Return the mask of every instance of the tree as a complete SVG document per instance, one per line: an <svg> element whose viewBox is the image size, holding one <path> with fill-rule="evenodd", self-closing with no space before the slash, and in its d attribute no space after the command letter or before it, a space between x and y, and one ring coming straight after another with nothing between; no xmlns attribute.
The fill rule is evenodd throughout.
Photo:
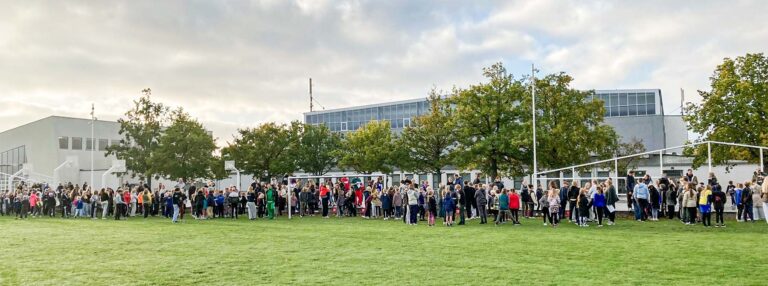
<svg viewBox="0 0 768 286"><path fill-rule="evenodd" d="M540 79L536 79L536 102L537 116L536 120L538 168L560 168L572 165L584 163L591 157L602 158L609 158L614 155L618 142L618 137L612 127L604 124L604 102L594 99L594 91L583 91L571 88L572 77L564 73L546 75ZM524 148L532 154L532 134L531 100L530 93L520 105L528 116L524 117L526 128L522 140L530 143L524 144Z"/></svg>
<svg viewBox="0 0 768 286"><path fill-rule="evenodd" d="M616 147L615 156L618 157L622 157L645 152L646 148L644 144L642 139L638 139L637 137L633 137L626 142L619 143ZM618 160L618 169L619 174L626 174L629 170L637 168L637 161L638 157L631 157L626 159ZM609 168L614 169L613 163L610 163Z"/></svg>
<svg viewBox="0 0 768 286"><path fill-rule="evenodd" d="M456 108L451 118L457 135L456 162L462 169L478 169L494 178L501 174L514 176L523 174L523 165L529 163L526 144L530 144L530 140L526 138L525 117L524 110L518 106L525 98L526 92L524 84L509 74L500 62L488 68L483 68L483 74L488 82L471 86L467 89L455 89L447 102Z"/></svg>
<svg viewBox="0 0 768 286"><path fill-rule="evenodd" d="M397 141L398 159L398 166L403 170L421 173L435 173L439 178L442 168L451 163L451 151L456 143L456 136L451 119L451 108L436 90L432 90L429 95L430 112L415 118L412 126L406 127Z"/></svg>
<svg viewBox="0 0 768 286"><path fill-rule="evenodd" d="M359 173L370 174L376 172L390 173L392 169L391 166L393 162L394 143L389 121L371 121L355 131L348 133L346 137L342 142L342 148L338 151L340 157L339 164L342 168L350 168Z"/></svg>
<svg viewBox="0 0 768 286"><path fill-rule="evenodd" d="M712 141L720 141L762 146L768 145L768 91L768 60L763 53L747 54L734 59L725 58L722 64L717 66L710 80L711 91L698 91L702 98L701 104L688 103L685 109L685 121L689 124L691 131L702 135L695 142ZM712 144L712 159L715 164L726 163L730 160L745 160L751 162L759 162L759 149L734 147ZM687 148L685 154L694 156L694 169L707 161L707 147L705 143L694 148Z"/></svg>
<svg viewBox="0 0 768 286"><path fill-rule="evenodd" d="M184 179L207 178L213 176L212 167L215 159L213 154L216 149L214 138L208 133L198 121L192 118L180 108L172 112L171 117L171 125L163 131L163 133L159 140L158 148L152 155L152 161L156 163L152 168L155 172L169 178L180 178Z"/></svg>
<svg viewBox="0 0 768 286"><path fill-rule="evenodd" d="M290 150L295 144L297 137L297 132L299 123L295 122L290 125L292 126L270 122L262 124L255 128L238 129L238 134L233 143L222 149L222 154L225 160L235 160L238 168L248 174L252 174L255 178L262 179L268 179L293 173L296 169L296 160L292 155Z"/></svg>
<svg viewBox="0 0 768 286"><path fill-rule="evenodd" d="M337 157L334 152L340 148L341 144L341 138L336 134L332 133L328 127L324 125L313 125L303 124L298 135L298 141L293 151L293 155L297 162L297 167L306 172L316 175L321 175L325 174L337 165Z"/></svg>
<svg viewBox="0 0 768 286"><path fill-rule="evenodd" d="M134 107L125 113L125 118L117 119L120 126L119 134L124 136L119 145L113 145L108 147L105 156L114 155L118 158L126 161L126 168L131 171L133 176L139 176L140 179L146 179L150 185L155 162L151 159L153 154L159 146L159 139L162 134L162 125L166 122L169 109L161 103L151 101L151 89L147 88L142 91L143 96L134 102Z"/></svg>

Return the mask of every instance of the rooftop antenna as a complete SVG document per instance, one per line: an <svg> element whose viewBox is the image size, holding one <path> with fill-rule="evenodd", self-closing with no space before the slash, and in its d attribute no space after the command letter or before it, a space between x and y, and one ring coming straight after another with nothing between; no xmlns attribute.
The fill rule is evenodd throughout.
<svg viewBox="0 0 768 286"><path fill-rule="evenodd" d="M313 103L314 101L312 91L312 78L309 78L309 86L310 104L310 112L313 112Z"/></svg>
<svg viewBox="0 0 768 286"><path fill-rule="evenodd" d="M681 115L685 115L684 104L684 97L685 97L684 93L684 89L681 88L680 90L681 92Z"/></svg>

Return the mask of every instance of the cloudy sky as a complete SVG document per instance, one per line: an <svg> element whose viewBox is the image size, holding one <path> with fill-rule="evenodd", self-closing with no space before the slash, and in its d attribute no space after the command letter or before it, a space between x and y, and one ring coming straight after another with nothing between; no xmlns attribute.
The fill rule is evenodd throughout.
<svg viewBox="0 0 768 286"><path fill-rule="evenodd" d="M182 106L206 125L223 144L237 129L268 121L300 120L308 108L308 78L313 77L315 95L322 107L334 108L422 97L433 87L448 89L481 81L481 68L501 60L514 75L527 75L533 62L542 73L566 72L574 76L576 89L661 88L667 113L679 113L680 87L686 90L686 100L697 101L695 90L706 89L714 67L725 57L734 57L750 52L763 52L768 45L768 26L765 17L768 1L328 1L1 1L0 6L0 131L51 115L88 117L91 103L95 103L99 119L116 120L124 113L143 88L152 88L154 98L172 106Z"/></svg>

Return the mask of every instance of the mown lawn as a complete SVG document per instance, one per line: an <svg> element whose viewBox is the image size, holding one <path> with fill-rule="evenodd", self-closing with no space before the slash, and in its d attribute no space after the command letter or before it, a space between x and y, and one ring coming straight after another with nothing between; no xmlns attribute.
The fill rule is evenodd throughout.
<svg viewBox="0 0 768 286"><path fill-rule="evenodd" d="M539 220L523 220L523 226L479 225L476 219L467 226L444 227L408 226L399 221L364 220L359 218L330 219L302 218L252 221L223 219L204 221L187 220L181 224L171 224L168 220L157 218L133 218L128 221L36 218L22 221L0 216L0 284L5 285L179 285L328 284L385 285L466 285L591 284L708 285L764 285L768 279L768 249L768 225L764 222L739 224L731 220L725 229L683 225L676 221L648 222L644 223L622 220L615 226L581 228L565 223L556 229L542 226Z"/></svg>

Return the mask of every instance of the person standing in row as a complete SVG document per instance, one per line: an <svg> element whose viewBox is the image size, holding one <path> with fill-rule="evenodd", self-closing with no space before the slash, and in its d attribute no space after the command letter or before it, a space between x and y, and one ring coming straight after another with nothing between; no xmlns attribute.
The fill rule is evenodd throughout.
<svg viewBox="0 0 768 286"><path fill-rule="evenodd" d="M275 215L275 191L271 185L267 190L266 195L265 193L266 199L267 211L267 215L270 220L274 219Z"/></svg>
<svg viewBox="0 0 768 286"><path fill-rule="evenodd" d="M562 206L560 199L561 199L561 193L558 193L557 190L550 190L548 197L548 202L552 225L554 227L558 227L561 212L559 210Z"/></svg>
<svg viewBox="0 0 768 286"><path fill-rule="evenodd" d="M686 217L685 215L686 220L685 225L695 225L696 219L696 208L697 204L696 199L696 193L693 184L689 184L685 186L685 191L682 196L682 200L681 209L686 209Z"/></svg>
<svg viewBox="0 0 768 286"><path fill-rule="evenodd" d="M258 212L257 214L256 201L256 194L253 188L254 187L250 187L246 195L247 203L248 219L250 220L254 220L257 218Z"/></svg>
<svg viewBox="0 0 768 286"><path fill-rule="evenodd" d="M443 193L443 207L445 210L445 225L449 227L453 226L455 211L455 207L454 198L447 189ZM412 194L407 195L410 197ZM411 223L414 225L416 223ZM410 208L413 210L413 207Z"/></svg>
<svg viewBox="0 0 768 286"><path fill-rule="evenodd" d="M598 228L603 226L602 222L606 206L606 199L603 188L602 186L598 185L596 189L596 192L593 198L593 205L596 212L598 223Z"/></svg>
<svg viewBox="0 0 768 286"><path fill-rule="evenodd" d="M507 194L507 190L503 189L500 195L496 196L498 197L499 207L499 212L496 218L496 219L495 223L497 227L501 222L502 218L506 216L511 216L511 214L509 210L509 198Z"/></svg>
<svg viewBox="0 0 768 286"><path fill-rule="evenodd" d="M480 216L480 220L481 220L480 224L487 224L487 220L488 214L487 206L488 202L484 188L477 188L474 195L474 200L475 198L477 208L478 216Z"/></svg>
<svg viewBox="0 0 768 286"><path fill-rule="evenodd" d="M607 215L609 220L608 225L615 225L616 208L616 204L619 200L618 193L611 179L608 179L605 183L607 188L606 195L605 193L606 199L606 207Z"/></svg>
<svg viewBox="0 0 768 286"><path fill-rule="evenodd" d="M712 204L715 210L716 222L715 227L725 227L723 217L724 209L727 198L726 193L722 191L722 187L719 185L715 185L714 189L712 193Z"/></svg>
<svg viewBox="0 0 768 286"><path fill-rule="evenodd" d="M428 216L428 226L434 227L435 223L435 216L437 213L437 205L436 200L434 196L434 192L430 187L427 192L427 202L428 206L427 210Z"/></svg>

